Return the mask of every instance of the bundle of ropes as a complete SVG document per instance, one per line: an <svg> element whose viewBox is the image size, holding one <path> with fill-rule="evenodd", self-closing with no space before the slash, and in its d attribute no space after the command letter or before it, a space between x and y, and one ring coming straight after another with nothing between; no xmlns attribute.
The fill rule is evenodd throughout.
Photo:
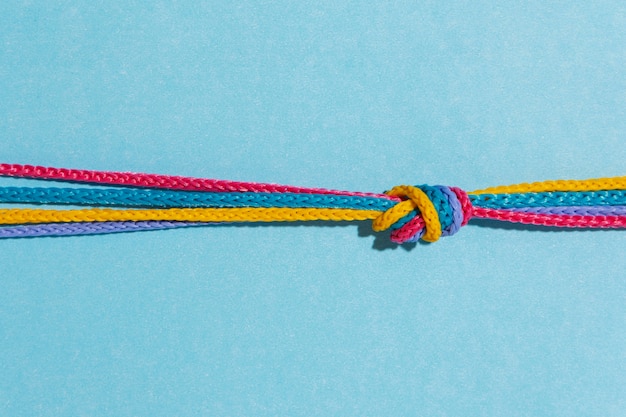
<svg viewBox="0 0 626 417"><path fill-rule="evenodd" d="M85 187L0 187L0 203L7 204L69 206L86 206L80 209L36 208L0 208L0 238L97 234L145 230L155 230L238 222L331 221L356 221L371 220L375 231L391 230L391 240L396 243L415 242L420 239L433 242L444 236L453 235L473 218L487 219L553 227L604 228L626 228L626 177L605 178L585 180L559 180L493 187L470 192L454 187L435 185L397 186L382 194L355 192L175 176L51 168L16 164L0 164L0 176L78 183Z"/></svg>

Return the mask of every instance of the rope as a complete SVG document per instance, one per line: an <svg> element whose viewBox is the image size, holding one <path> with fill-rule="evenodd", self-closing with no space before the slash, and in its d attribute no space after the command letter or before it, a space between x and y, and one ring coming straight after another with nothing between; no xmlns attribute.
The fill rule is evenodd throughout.
<svg viewBox="0 0 626 417"><path fill-rule="evenodd" d="M583 206L610 205L619 205L626 197L626 190L611 190L609 191L558 192L525 193L503 194L493 194L471 195L469 196L474 206L488 208L510 208L533 207Z"/></svg>
<svg viewBox="0 0 626 417"><path fill-rule="evenodd" d="M0 218L3 224L61 223L66 222L94 222L117 221L153 221L158 220L167 221L202 222L284 222L321 220L328 221L353 221L374 219L380 215L380 211L365 210L315 208L182 208L169 209L127 210L102 209L64 210L29 209L0 209Z"/></svg>
<svg viewBox="0 0 626 417"><path fill-rule="evenodd" d="M374 231L389 231L391 240L396 243L415 242L420 239L431 242L456 233L473 218L479 218L553 227L626 228L626 177L604 178L588 180L561 180L493 187L468 193L456 187L420 185L399 185L382 194L355 192L172 176L49 168L12 164L0 164L0 176L71 182L87 184L101 184L100 189L90 186L75 188L43 187L0 187L0 203L10 204L61 205L88 206L83 209L0 208L0 238L116 233L130 231L166 229L236 222L342 221L372 220Z"/></svg>
<svg viewBox="0 0 626 417"><path fill-rule="evenodd" d="M113 185L120 186L174 189L180 190L220 192L251 192L284 193L325 194L360 196L367 196L389 199L391 198L383 194L354 192L331 190L320 188L309 188L249 182L241 182L189 177L121 172L99 171L58 168L15 164L0 164L0 176L38 179L80 183Z"/></svg>
<svg viewBox="0 0 626 417"><path fill-rule="evenodd" d="M62 188L0 187L0 203L45 204L101 206L166 208L195 207L293 207L332 208L346 208L385 211L395 205L394 201L384 198L342 195L314 194L233 192L218 193L142 189L63 188Z"/></svg>
<svg viewBox="0 0 626 417"><path fill-rule="evenodd" d="M512 185L492 187L487 188L470 192L467 194L490 194L513 193L541 192L550 191L582 191L605 190L622 190L626 189L626 175L620 177L604 178L581 180L559 180L527 183L523 183Z"/></svg>
<svg viewBox="0 0 626 417"><path fill-rule="evenodd" d="M222 193L191 192L181 191L140 189L48 188L0 187L0 203L45 204L101 206L140 208L221 207L299 207L363 209L384 211L394 206L395 202L385 198L340 195L318 194L230 192ZM494 208L506 208L619 205L625 199L626 191L620 190L606 191L558 192L469 195L471 202L475 207ZM444 198L457 200L450 188L439 186L434 188L423 185L429 199L434 200ZM453 214L459 211L459 207L454 207L451 211L445 213L445 223L451 223Z"/></svg>
<svg viewBox="0 0 626 417"><path fill-rule="evenodd" d="M474 217L480 218L543 226L560 227L613 228L622 228L626 227L626 216L592 216L570 215L557 215L530 213L484 208L474 208Z"/></svg>
<svg viewBox="0 0 626 417"><path fill-rule="evenodd" d="M137 222L101 222L42 224L7 227L0 227L0 239L5 238L30 237L57 236L92 235L150 230L161 230L177 228L200 226L202 223L171 222L161 221L139 221Z"/></svg>
<svg viewBox="0 0 626 417"><path fill-rule="evenodd" d="M605 215L614 216L621 216L626 215L626 206L594 206L590 207L584 206L572 206L568 207L528 207L511 209L511 211L516 211L532 213L547 214L554 214L559 215L564 214L573 215L596 216L600 215L607 216Z"/></svg>

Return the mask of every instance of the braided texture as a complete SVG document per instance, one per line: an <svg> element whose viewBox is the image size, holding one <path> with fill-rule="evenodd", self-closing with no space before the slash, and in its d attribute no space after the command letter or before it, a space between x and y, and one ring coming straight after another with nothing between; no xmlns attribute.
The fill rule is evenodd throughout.
<svg viewBox="0 0 626 417"><path fill-rule="evenodd" d="M415 242L420 239L431 242L456 233L473 218L479 218L552 227L607 228L626 228L626 177L605 178L586 180L561 180L493 187L468 193L457 187L418 185L397 186L382 194L343 191L173 176L63 169L0 163L0 176L81 183L85 186L76 188L42 187L0 187L0 204L87 206L81 209L29 208L0 208L0 238L98 234L165 229L240 222L345 221L371 220L375 231L389 231L391 240L396 243Z"/></svg>
<svg viewBox="0 0 626 417"><path fill-rule="evenodd" d="M590 207L584 206L570 206L568 207L526 207L513 209L510 211L516 211L530 213L547 214L560 215L564 214L571 215L598 216L621 216L626 215L626 206L594 206Z"/></svg>
<svg viewBox="0 0 626 417"><path fill-rule="evenodd" d="M309 188L249 182L241 182L178 176L121 172L97 171L59 168L14 164L0 164L0 176L40 179L92 184L103 184L120 186L195 191L226 192L251 192L284 193L325 194L363 196L369 196L389 199L389 197L383 194L350 192L324 189L320 188Z"/></svg>
<svg viewBox="0 0 626 417"><path fill-rule="evenodd" d="M567 227L610 228L622 228L626 227L626 216L608 216L562 215L557 216L548 214L517 212L485 208L475 208L474 212L476 217L497 220L536 225L558 227Z"/></svg>
<svg viewBox="0 0 626 417"><path fill-rule="evenodd" d="M470 195L473 206L488 208L503 208L508 209L512 208L535 207L587 206L619 205L624 199L626 195L626 191L622 190L611 190L607 191L560 192L521 193L505 194L490 194Z"/></svg>
<svg viewBox="0 0 626 417"><path fill-rule="evenodd" d="M560 180L525 183L503 186L491 187L480 190L473 191L469 193L474 195L485 194L499 194L516 193L543 192L554 191L552 192L564 191L568 192L573 191L613 190L622 190L626 189L626 176L603 178L583 180Z"/></svg>
<svg viewBox="0 0 626 417"><path fill-rule="evenodd" d="M330 221L350 221L374 219L381 213L377 211L341 209L315 208L288 209L280 208L209 208L201 209L174 208L170 209L124 210L102 209L64 210L26 209L0 209L0 217L5 224L80 222L131 221L152 221L156 220L192 222L284 222L321 220Z"/></svg>
<svg viewBox="0 0 626 417"><path fill-rule="evenodd" d="M74 223L60 223L28 225L21 226L5 227L0 228L0 238L32 237L51 236L63 236L103 234L151 230L162 230L176 228L191 227L210 224L179 222L155 221L139 221L135 222L96 222Z"/></svg>
<svg viewBox="0 0 626 417"><path fill-rule="evenodd" d="M345 208L383 211L392 207L396 204L393 200L379 198L347 195L246 192L236 193L232 192L218 193L133 189L70 188L37 188L15 187L0 187L0 203L46 204L126 207L178 208L185 207L291 207L326 208Z"/></svg>

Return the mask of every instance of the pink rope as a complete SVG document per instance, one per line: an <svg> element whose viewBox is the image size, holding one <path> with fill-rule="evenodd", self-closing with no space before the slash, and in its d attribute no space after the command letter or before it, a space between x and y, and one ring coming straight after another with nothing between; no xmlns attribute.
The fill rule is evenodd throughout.
<svg viewBox="0 0 626 417"><path fill-rule="evenodd" d="M474 207L474 217L527 224L558 227L573 227L596 228L621 228L626 227L626 216L611 216L557 215L530 213L496 209Z"/></svg>
<svg viewBox="0 0 626 417"><path fill-rule="evenodd" d="M250 182L243 182L152 174L145 174L117 172L68 169L15 164L0 164L0 176L6 176L27 178L102 184L125 186L158 188L195 191L230 192L295 193L318 194L331 194L349 196L358 196L383 198L399 202L400 198L388 196L384 194L341 191L318 188L309 188Z"/></svg>

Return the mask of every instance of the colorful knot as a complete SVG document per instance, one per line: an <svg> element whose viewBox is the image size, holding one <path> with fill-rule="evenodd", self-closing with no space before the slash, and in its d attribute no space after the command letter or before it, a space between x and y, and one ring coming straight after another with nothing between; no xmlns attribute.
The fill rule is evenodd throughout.
<svg viewBox="0 0 626 417"><path fill-rule="evenodd" d="M419 186L398 186L385 193L388 195L401 198L400 202L383 213L373 221L373 227L375 231L391 230L391 240L396 243L415 242L420 239L430 242L434 242L442 236L450 236L456 233L460 228L468 222L472 215L472 205L466 193L461 189L454 187L421 185Z"/></svg>

